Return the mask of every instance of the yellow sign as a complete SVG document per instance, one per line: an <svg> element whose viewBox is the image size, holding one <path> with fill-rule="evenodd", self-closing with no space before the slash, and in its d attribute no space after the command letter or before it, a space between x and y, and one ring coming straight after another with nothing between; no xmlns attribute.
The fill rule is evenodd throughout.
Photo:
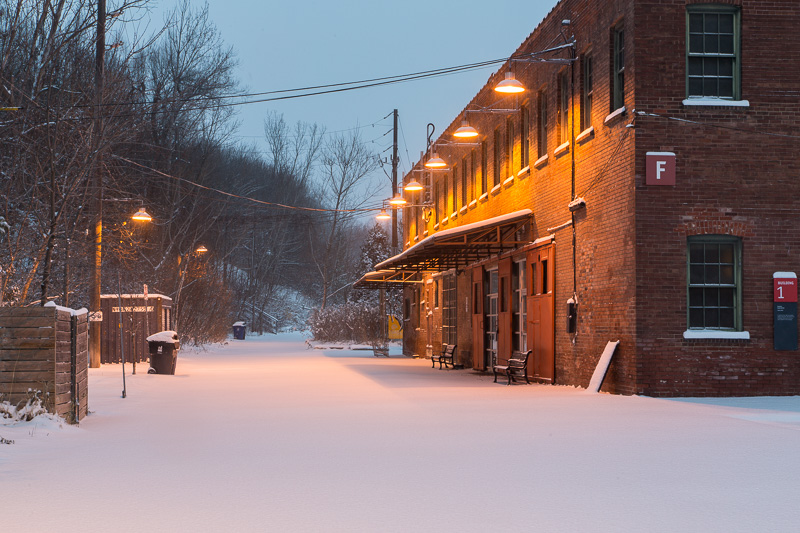
<svg viewBox="0 0 800 533"><path fill-rule="evenodd" d="M403 328L401 323L399 319L393 315L389 315L388 320L388 338L391 340L401 340L403 337Z"/></svg>
<svg viewBox="0 0 800 533"><path fill-rule="evenodd" d="M152 306L131 306L127 307L112 307L112 312L119 313L120 311L129 313L132 312L152 312L155 308Z"/></svg>

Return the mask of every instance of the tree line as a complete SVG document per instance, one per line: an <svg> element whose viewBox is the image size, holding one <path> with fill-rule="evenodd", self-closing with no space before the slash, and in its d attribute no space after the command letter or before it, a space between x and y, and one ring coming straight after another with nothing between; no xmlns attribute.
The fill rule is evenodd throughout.
<svg viewBox="0 0 800 533"><path fill-rule="evenodd" d="M344 302L351 297L350 284L360 275L354 269L369 228L358 216L373 194L364 184L379 162L354 133L328 136L320 125L287 123L282 115L266 115L263 128L269 155L258 154L233 142L237 119L229 97L242 93L235 76L236 58L209 18L208 7L181 0L156 32L141 27L148 0L122 0L109 8L102 92L98 92L95 70L97 4L87 0L0 0L0 123L0 306L42 305L49 300L71 307L89 307L89 282L95 259L95 226L102 206L102 293L141 293L145 283L151 292L173 297L180 335L202 343L224 338L232 320L246 320L253 331L269 331L295 320L299 310ZM153 216L152 224L132 222L129 216L141 207ZM202 243L209 252L196 252Z"/></svg>

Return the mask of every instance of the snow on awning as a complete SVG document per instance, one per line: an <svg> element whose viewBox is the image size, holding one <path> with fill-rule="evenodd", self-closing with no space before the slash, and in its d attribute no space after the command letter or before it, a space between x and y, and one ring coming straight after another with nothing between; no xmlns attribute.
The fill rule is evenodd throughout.
<svg viewBox="0 0 800 533"><path fill-rule="evenodd" d="M516 240L516 234L533 214L529 208L519 211L437 232L422 240L399 254L376 265L376 271L386 270L419 272L424 271L443 271L468 265L528 243Z"/></svg>
<svg viewBox="0 0 800 533"><path fill-rule="evenodd" d="M366 273L353 285L354 288L365 289L396 288L405 283L422 283L422 281L417 279L418 273L401 270L388 270L383 270Z"/></svg>

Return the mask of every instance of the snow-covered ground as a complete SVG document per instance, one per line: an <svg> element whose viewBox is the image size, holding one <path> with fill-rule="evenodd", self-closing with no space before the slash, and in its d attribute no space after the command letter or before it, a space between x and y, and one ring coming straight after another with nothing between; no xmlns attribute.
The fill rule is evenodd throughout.
<svg viewBox="0 0 800 533"><path fill-rule="evenodd" d="M800 526L800 398L672 400L590 394L574 388L533 385L505 386L468 370L431 370L429 361L401 357L375 358L369 351L309 350L298 334L237 340L205 352L180 351L176 376L148 375L144 364L127 381L128 398L122 400L121 366L109 364L90 372L90 414L77 429L42 420L11 427L0 424L0 436L16 442L0 445L0 530L33 532L139 531L587 531L708 532L797 531Z"/></svg>

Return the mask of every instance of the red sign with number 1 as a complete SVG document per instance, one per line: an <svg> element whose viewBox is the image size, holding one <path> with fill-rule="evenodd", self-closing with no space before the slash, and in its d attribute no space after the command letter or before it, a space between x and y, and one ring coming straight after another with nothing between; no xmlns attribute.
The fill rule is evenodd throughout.
<svg viewBox="0 0 800 533"><path fill-rule="evenodd" d="M798 293L797 278L773 278L774 284L774 302L798 302Z"/></svg>

